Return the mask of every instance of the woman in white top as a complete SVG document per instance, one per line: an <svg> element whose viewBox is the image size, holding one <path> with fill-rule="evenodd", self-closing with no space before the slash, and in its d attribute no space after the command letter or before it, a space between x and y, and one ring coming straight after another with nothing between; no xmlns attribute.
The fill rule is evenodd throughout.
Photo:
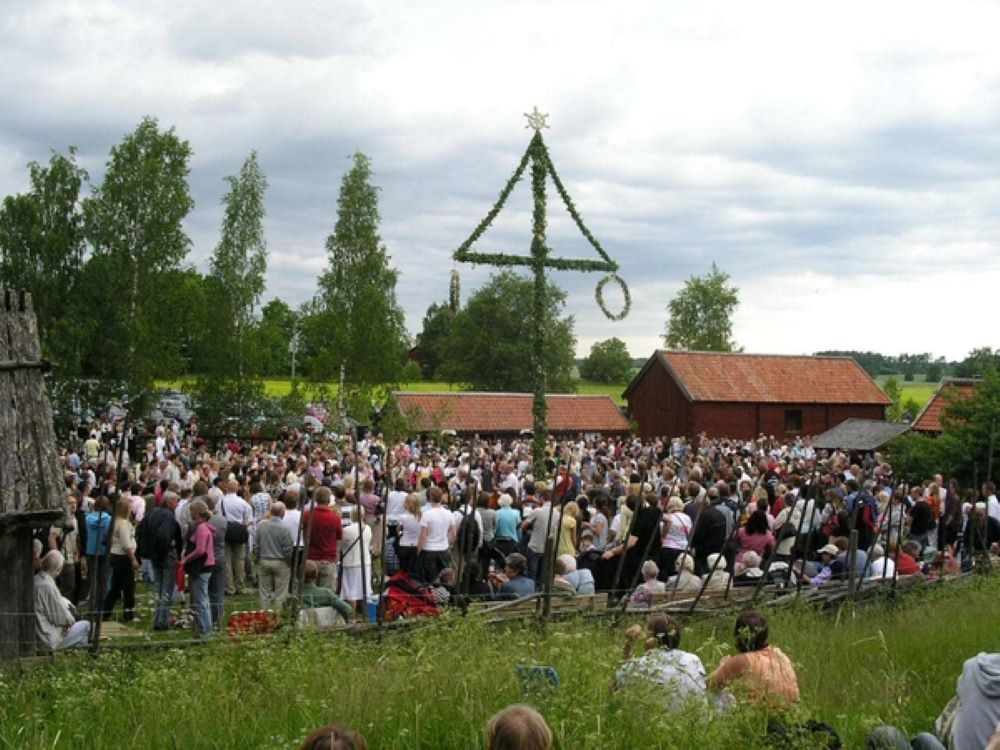
<svg viewBox="0 0 1000 750"><path fill-rule="evenodd" d="M397 526L398 533L397 554L400 569L410 575L415 574L417 544L419 540L421 512L421 503L420 498L417 494L411 493L404 499L404 512L398 517Z"/></svg>
<svg viewBox="0 0 1000 750"><path fill-rule="evenodd" d="M115 605L120 598L123 603L123 620L130 623L134 617L135 603L135 571L140 567L135 554L136 547L135 530L131 520L131 503L128 497L120 497L117 503L110 552L111 584L103 603L104 617L110 618Z"/></svg>
<svg viewBox="0 0 1000 750"><path fill-rule="evenodd" d="M683 500L677 496L673 496L669 500L664 518L662 544L658 564L661 580L665 580L675 568L676 561L685 551L688 547L688 541L693 525L691 518L685 513Z"/></svg>
<svg viewBox="0 0 1000 750"><path fill-rule="evenodd" d="M365 604L371 592L372 558L371 550L372 530L363 520L363 509L358 505L351 513L351 523L343 527L343 536L340 543L342 569L340 597L356 610L362 619L366 619ZM363 535L359 542L359 531Z"/></svg>

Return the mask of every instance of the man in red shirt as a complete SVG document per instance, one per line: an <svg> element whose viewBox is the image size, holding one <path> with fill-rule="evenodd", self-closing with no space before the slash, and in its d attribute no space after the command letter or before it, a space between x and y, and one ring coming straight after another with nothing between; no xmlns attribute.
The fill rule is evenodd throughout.
<svg viewBox="0 0 1000 750"><path fill-rule="evenodd" d="M302 514L303 536L309 540L307 559L316 562L319 569L317 585L337 591L337 571L338 545L343 536L343 525L339 510L331 507L331 489L322 485L314 491L315 509Z"/></svg>

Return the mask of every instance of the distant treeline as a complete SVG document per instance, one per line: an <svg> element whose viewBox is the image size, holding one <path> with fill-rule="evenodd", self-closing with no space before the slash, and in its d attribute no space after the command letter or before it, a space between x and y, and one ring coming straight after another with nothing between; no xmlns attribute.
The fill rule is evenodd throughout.
<svg viewBox="0 0 1000 750"><path fill-rule="evenodd" d="M974 377L982 374L984 367L991 364L995 367L1000 365L1000 349L982 348L974 350L962 361L949 361L944 357L935 357L930 353L887 355L873 351L830 350L815 352L815 356L848 356L853 358L872 376L900 376L904 381L923 380L930 382L938 382L943 376L962 377Z"/></svg>

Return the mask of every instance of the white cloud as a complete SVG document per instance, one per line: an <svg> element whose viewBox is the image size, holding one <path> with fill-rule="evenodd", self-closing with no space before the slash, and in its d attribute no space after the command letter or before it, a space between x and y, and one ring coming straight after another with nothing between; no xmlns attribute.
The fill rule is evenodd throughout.
<svg viewBox="0 0 1000 750"><path fill-rule="evenodd" d="M0 20L0 102L0 195L25 189L25 163L74 143L82 162L99 181L108 150L147 113L179 131L194 147L191 180L197 206L187 225L194 242L193 262L203 263L215 245L223 181L255 147L270 181L267 231L272 254L267 293L296 303L310 297L325 262L323 242L333 224L337 189L349 155L358 148L371 155L382 194L383 236L400 271L399 294L414 332L428 303L446 298L450 254L486 213L528 143L520 114L535 105L552 114L547 140L559 172L593 233L619 262L633 292L633 314L622 324L604 320L592 299L598 277L555 274L568 293L582 354L594 340L618 335L641 357L660 342L667 300L690 273L703 273L714 259L739 284L743 302L735 317L736 338L750 350L919 349L958 358L973 346L996 344L987 301L1000 237L1000 49L995 42L1000 6L975 2L935 3L669 2L354 2L89 2L10 2ZM522 254L528 247L529 186L523 183L483 246ZM550 196L552 246L560 255L585 256L591 252ZM486 279L487 269L462 268L464 294Z"/></svg>

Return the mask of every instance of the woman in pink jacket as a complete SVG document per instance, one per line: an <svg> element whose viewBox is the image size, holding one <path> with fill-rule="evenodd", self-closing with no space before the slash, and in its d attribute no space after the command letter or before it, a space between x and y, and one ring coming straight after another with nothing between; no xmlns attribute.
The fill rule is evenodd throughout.
<svg viewBox="0 0 1000 750"><path fill-rule="evenodd" d="M216 530L208 521L211 514L203 500L194 500L189 507L191 517L196 526L191 539L193 549L181 561L184 571L188 575L192 596L192 603L196 618L199 635L203 638L211 637L213 631L208 589L212 569L215 564L214 541Z"/></svg>

